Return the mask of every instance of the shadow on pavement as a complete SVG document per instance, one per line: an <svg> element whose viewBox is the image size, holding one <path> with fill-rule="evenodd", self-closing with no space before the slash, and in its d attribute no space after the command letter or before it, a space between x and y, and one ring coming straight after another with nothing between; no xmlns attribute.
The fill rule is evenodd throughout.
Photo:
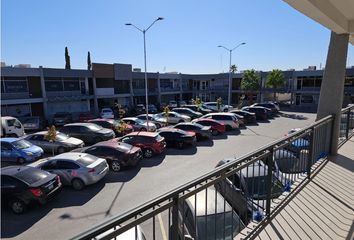
<svg viewBox="0 0 354 240"><path fill-rule="evenodd" d="M199 147L211 147L215 144L214 143L212 139L207 139L209 140L205 140L197 142L196 146Z"/></svg>
<svg viewBox="0 0 354 240"><path fill-rule="evenodd" d="M198 149L197 148L196 146L191 146L181 149L171 148L167 149L166 154L167 155L192 155L196 154Z"/></svg>
<svg viewBox="0 0 354 240"><path fill-rule="evenodd" d="M287 113L281 112L278 114L282 117L294 119L301 120L307 120L308 118L306 116L293 113Z"/></svg>
<svg viewBox="0 0 354 240"><path fill-rule="evenodd" d="M214 140L227 139L228 137L226 133L223 133L212 137L213 139Z"/></svg>

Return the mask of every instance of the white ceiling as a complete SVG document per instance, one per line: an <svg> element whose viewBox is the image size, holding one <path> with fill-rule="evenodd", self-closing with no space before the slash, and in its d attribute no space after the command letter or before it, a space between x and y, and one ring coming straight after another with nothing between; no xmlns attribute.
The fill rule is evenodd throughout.
<svg viewBox="0 0 354 240"><path fill-rule="evenodd" d="M344 33L349 33L350 37L349 41L354 45L354 0L283 0L291 6L310 18L316 21L327 28L339 34Z"/></svg>

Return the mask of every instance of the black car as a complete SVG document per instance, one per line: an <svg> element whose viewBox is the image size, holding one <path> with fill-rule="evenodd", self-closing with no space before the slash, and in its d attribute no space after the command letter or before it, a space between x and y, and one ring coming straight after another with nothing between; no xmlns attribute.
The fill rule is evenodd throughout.
<svg viewBox="0 0 354 240"><path fill-rule="evenodd" d="M199 109L197 105L185 105L182 107L187 108L188 108L194 111L202 113L204 115L210 113L212 113L212 110L208 109L205 108L201 106L200 105Z"/></svg>
<svg viewBox="0 0 354 240"><path fill-rule="evenodd" d="M246 106L248 107L243 107L242 110L253 113L255 113L257 121L258 120L266 120L270 117L267 109L263 107L252 107Z"/></svg>
<svg viewBox="0 0 354 240"><path fill-rule="evenodd" d="M251 112L249 112L242 110L233 110L229 112L234 113L235 113L235 114L243 116L243 119L245 124L256 123L256 114Z"/></svg>
<svg viewBox="0 0 354 240"><path fill-rule="evenodd" d="M205 139L210 139L212 134L211 135L211 131L212 131L210 126L204 126L200 124L196 123L192 123L188 122L189 123L181 123L177 124L174 126L172 127L175 128L180 129L186 131L193 132L196 134L197 140L201 140L207 138Z"/></svg>
<svg viewBox="0 0 354 240"><path fill-rule="evenodd" d="M65 112L58 112L54 114L53 119L53 125L58 126L62 126L68 123L71 123L72 121L72 117L71 113Z"/></svg>
<svg viewBox="0 0 354 240"><path fill-rule="evenodd" d="M71 123L73 124L68 124L63 126L60 130L62 132L72 137L78 138L85 142L90 144L111 139L115 137L114 131L111 129L103 128L100 126L96 124L90 123Z"/></svg>
<svg viewBox="0 0 354 240"><path fill-rule="evenodd" d="M187 116L191 117L191 119L199 118L202 117L203 114L199 112L197 112L189 108L183 107L179 107L181 108L174 108L173 111L183 115L187 115Z"/></svg>
<svg viewBox="0 0 354 240"><path fill-rule="evenodd" d="M133 110L133 111L135 114L139 114L146 113L146 109L144 105L142 104L137 104Z"/></svg>
<svg viewBox="0 0 354 240"><path fill-rule="evenodd" d="M158 130L160 136L164 137L166 142L167 147L177 147L181 149L187 146L191 145L195 145L196 141L196 137L195 133L191 132L187 132L179 129L169 128L162 128Z"/></svg>
<svg viewBox="0 0 354 240"><path fill-rule="evenodd" d="M49 200L60 192L62 184L59 176L33 167L25 166L9 166L1 169L1 194L2 202L8 205L15 214L20 214L26 211L27 207L30 203L36 203L45 204Z"/></svg>
<svg viewBox="0 0 354 240"><path fill-rule="evenodd" d="M251 106L253 106L264 107L270 109L270 113L273 115L276 115L279 111L279 107L273 103L256 103Z"/></svg>

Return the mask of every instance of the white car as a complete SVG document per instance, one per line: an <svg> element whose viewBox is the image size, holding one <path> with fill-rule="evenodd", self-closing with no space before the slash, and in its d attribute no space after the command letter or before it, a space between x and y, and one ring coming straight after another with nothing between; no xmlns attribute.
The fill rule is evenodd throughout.
<svg viewBox="0 0 354 240"><path fill-rule="evenodd" d="M232 113L209 113L211 114L207 114L200 118L207 118L216 120L225 124L226 128L226 130L231 130L240 128L239 127L239 123L238 119L236 115Z"/></svg>
<svg viewBox="0 0 354 240"><path fill-rule="evenodd" d="M207 102L203 103L203 105L204 107L214 111L218 111L217 102ZM221 104L220 109L220 111L225 112L227 112L233 109L233 106L229 105L227 105Z"/></svg>
<svg viewBox="0 0 354 240"><path fill-rule="evenodd" d="M169 101L169 104L168 104L170 108L174 108L177 107L177 102L173 100Z"/></svg>
<svg viewBox="0 0 354 240"><path fill-rule="evenodd" d="M166 119L168 123L173 124L184 122L189 122L191 121L191 117L177 113L177 112L170 111L166 117L165 113L160 113L155 115L154 118L157 119Z"/></svg>
<svg viewBox="0 0 354 240"><path fill-rule="evenodd" d="M102 109L100 114L101 118L110 119L114 119L114 114L112 110L113 109L108 108L104 108Z"/></svg>
<svg viewBox="0 0 354 240"><path fill-rule="evenodd" d="M154 123L149 121L149 122L142 120L136 117L127 117L122 119L121 120L125 123L129 124L134 127L134 131L147 131L147 130L152 132L156 131L157 128L155 124Z"/></svg>

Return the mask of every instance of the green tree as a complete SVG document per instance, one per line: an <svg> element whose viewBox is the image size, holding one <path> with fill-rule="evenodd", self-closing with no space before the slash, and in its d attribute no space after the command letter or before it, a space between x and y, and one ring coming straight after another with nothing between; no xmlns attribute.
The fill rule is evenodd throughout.
<svg viewBox="0 0 354 240"><path fill-rule="evenodd" d="M44 137L44 139L52 143L53 142L55 141L57 136L57 133L56 129L54 125L52 125L48 130ZM54 143L52 146L52 154L54 157Z"/></svg>
<svg viewBox="0 0 354 240"><path fill-rule="evenodd" d="M88 52L87 59L87 69L90 70L91 70L92 66L90 54L89 50Z"/></svg>
<svg viewBox="0 0 354 240"><path fill-rule="evenodd" d="M284 75L282 71L278 69L274 69L267 75L266 82L266 86L269 87L273 88L273 98L275 102L276 100L276 89L280 86L284 85L285 81L285 79Z"/></svg>
<svg viewBox="0 0 354 240"><path fill-rule="evenodd" d="M258 91L259 91L260 87L260 76L258 72L256 70L252 69L250 70L246 70L241 81L241 89L245 91L251 104L253 100L253 94Z"/></svg>
<svg viewBox="0 0 354 240"><path fill-rule="evenodd" d="M201 99L198 97L195 99L191 99L192 103L192 104L197 106L198 110L199 111L203 103Z"/></svg>
<svg viewBox="0 0 354 240"><path fill-rule="evenodd" d="M216 101L217 105L217 109L219 113L221 110L222 102L222 98L220 97L218 97Z"/></svg>
<svg viewBox="0 0 354 240"><path fill-rule="evenodd" d="M66 46L65 48L65 69L71 69L70 61L70 57L68 52L68 48Z"/></svg>
<svg viewBox="0 0 354 240"><path fill-rule="evenodd" d="M166 118L166 122L168 123L168 119L170 110L168 106L168 104L165 108L164 106L164 112L163 110L164 114L165 118Z"/></svg>
<svg viewBox="0 0 354 240"><path fill-rule="evenodd" d="M236 73L237 69L237 66L234 64L230 66L230 70L232 73Z"/></svg>

